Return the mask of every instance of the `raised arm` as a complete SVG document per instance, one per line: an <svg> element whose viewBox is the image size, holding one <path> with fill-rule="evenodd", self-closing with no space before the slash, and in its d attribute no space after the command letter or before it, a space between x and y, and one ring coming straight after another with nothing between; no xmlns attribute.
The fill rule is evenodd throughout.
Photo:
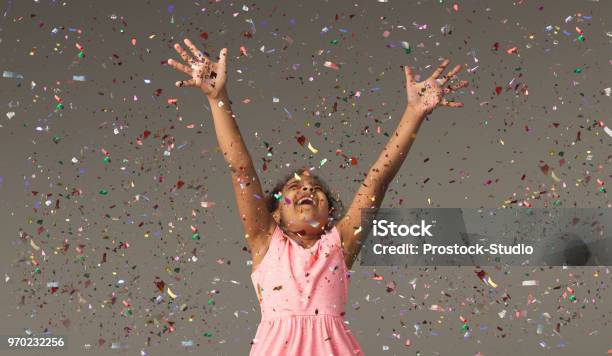
<svg viewBox="0 0 612 356"><path fill-rule="evenodd" d="M180 63L172 59L168 59L168 64L174 68L190 76L191 80L175 82L178 87L188 86L200 88L207 97L211 108L217 140L225 160L229 166L239 214L244 227L246 241L252 251L259 250L271 233L274 226L273 216L267 210L266 201L261 185L250 156L235 120L235 116L232 111L226 88L227 66L227 48L221 49L219 61L214 62L197 49L195 45L189 40L185 38L185 43L195 57L190 56L179 44L175 44L175 49L189 66Z"/></svg>
<svg viewBox="0 0 612 356"><path fill-rule="evenodd" d="M458 65L444 77L439 77L448 65L449 61L445 60L429 78L421 82L416 82L410 67L404 66L408 103L399 124L360 186L345 216L336 224L342 239L347 264L350 268L360 250L363 239L367 234L368 228L361 228L361 209L368 208L379 209L390 184L404 161L410 149L422 122L437 106L460 107L464 105L459 102L447 101L443 96L454 90L467 86L468 81L462 81L455 85L444 86L450 78L454 77L462 68Z"/></svg>

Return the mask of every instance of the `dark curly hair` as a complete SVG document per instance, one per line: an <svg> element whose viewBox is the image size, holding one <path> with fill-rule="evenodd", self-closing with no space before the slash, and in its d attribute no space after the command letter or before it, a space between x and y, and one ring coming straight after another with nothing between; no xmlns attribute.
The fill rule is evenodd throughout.
<svg viewBox="0 0 612 356"><path fill-rule="evenodd" d="M334 195L324 181L316 175L309 172L309 176L315 179L320 185L327 199L329 207L329 211L328 222L325 227L324 231L329 231L333 227L333 223L339 220L342 216L344 212L344 207L340 199L338 194ZM295 170L288 174L276 184L272 190L267 192L267 208L270 213L274 212L279 207L279 201L274 195L281 192L288 181L296 175L301 175L305 169L303 168Z"/></svg>

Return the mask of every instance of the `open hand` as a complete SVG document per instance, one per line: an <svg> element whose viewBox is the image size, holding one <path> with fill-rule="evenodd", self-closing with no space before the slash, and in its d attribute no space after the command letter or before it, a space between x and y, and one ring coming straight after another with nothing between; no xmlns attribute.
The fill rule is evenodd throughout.
<svg viewBox="0 0 612 356"><path fill-rule="evenodd" d="M188 47L195 58L191 57L177 42L174 46L175 50L179 53L181 57L188 65L179 62L173 59L168 59L167 63L174 68L190 76L190 80L175 82L176 87L198 87L209 97L216 98L225 86L227 74L226 68L227 48L223 48L220 53L218 62L214 62L200 51L189 39L185 39L183 43Z"/></svg>
<svg viewBox="0 0 612 356"><path fill-rule="evenodd" d="M412 68L408 66L404 66L406 81L406 87L408 98L408 106L409 106L427 115L433 111L438 106L459 107L463 107L463 102L447 101L445 95L453 91L467 86L468 82L463 80L456 84L445 86L448 80L456 76L464 66L459 65L455 66L448 74L440 78L440 76L449 64L449 60L445 59L442 63L429 78L421 82L415 82L413 75Z"/></svg>

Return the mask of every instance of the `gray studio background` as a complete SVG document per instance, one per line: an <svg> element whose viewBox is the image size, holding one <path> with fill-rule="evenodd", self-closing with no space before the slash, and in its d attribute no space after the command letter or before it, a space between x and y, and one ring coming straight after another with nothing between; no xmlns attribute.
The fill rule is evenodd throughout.
<svg viewBox="0 0 612 356"><path fill-rule="evenodd" d="M443 56L471 68L460 75L472 84L456 96L466 103L463 109L440 108L424 123L408 157L385 197L384 207L515 207L524 200L535 207L610 207L612 141L598 121L611 126L611 42L611 1L265 1L261 2L203 1L14 1L0 1L0 70L22 75L0 79L0 225L2 229L2 335L25 335L26 330L68 336L69 354L167 355L171 354L246 355L260 317L228 171L217 145L206 100L196 89L176 89L173 84L184 77L163 64L168 57L178 58L171 45L188 37L215 56L224 45L230 50L228 87L237 120L266 189L271 187L288 169L308 165L339 193L346 205L397 124L406 103L402 65L409 64L426 76ZM612 347L610 271L608 267L483 267L496 286L482 282L480 268L370 267L354 264L345 317L367 355L605 355ZM161 280L178 296L173 300L155 284ZM297 142L302 134L319 152L315 154ZM522 286L524 280L538 280L538 286ZM466 336L461 318L466 318L471 332ZM340 65L338 70L324 66L326 60ZM193 240L191 226L198 229L200 240ZM86 81L73 80L74 75L85 75ZM57 292L46 286L57 281ZM570 287L577 301L569 301ZM193 347L181 346L192 339Z"/></svg>

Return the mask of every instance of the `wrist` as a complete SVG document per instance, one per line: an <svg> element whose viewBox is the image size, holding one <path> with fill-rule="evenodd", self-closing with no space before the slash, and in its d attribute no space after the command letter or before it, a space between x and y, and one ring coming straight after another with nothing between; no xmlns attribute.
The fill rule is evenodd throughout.
<svg viewBox="0 0 612 356"><path fill-rule="evenodd" d="M216 93L206 93L203 91L204 93L207 97L209 101L216 101L214 102L223 101L228 101L226 100L228 96L225 88L223 88Z"/></svg>
<svg viewBox="0 0 612 356"><path fill-rule="evenodd" d="M405 111L412 116L423 118L428 114L427 110L419 106L413 105L408 104Z"/></svg>

